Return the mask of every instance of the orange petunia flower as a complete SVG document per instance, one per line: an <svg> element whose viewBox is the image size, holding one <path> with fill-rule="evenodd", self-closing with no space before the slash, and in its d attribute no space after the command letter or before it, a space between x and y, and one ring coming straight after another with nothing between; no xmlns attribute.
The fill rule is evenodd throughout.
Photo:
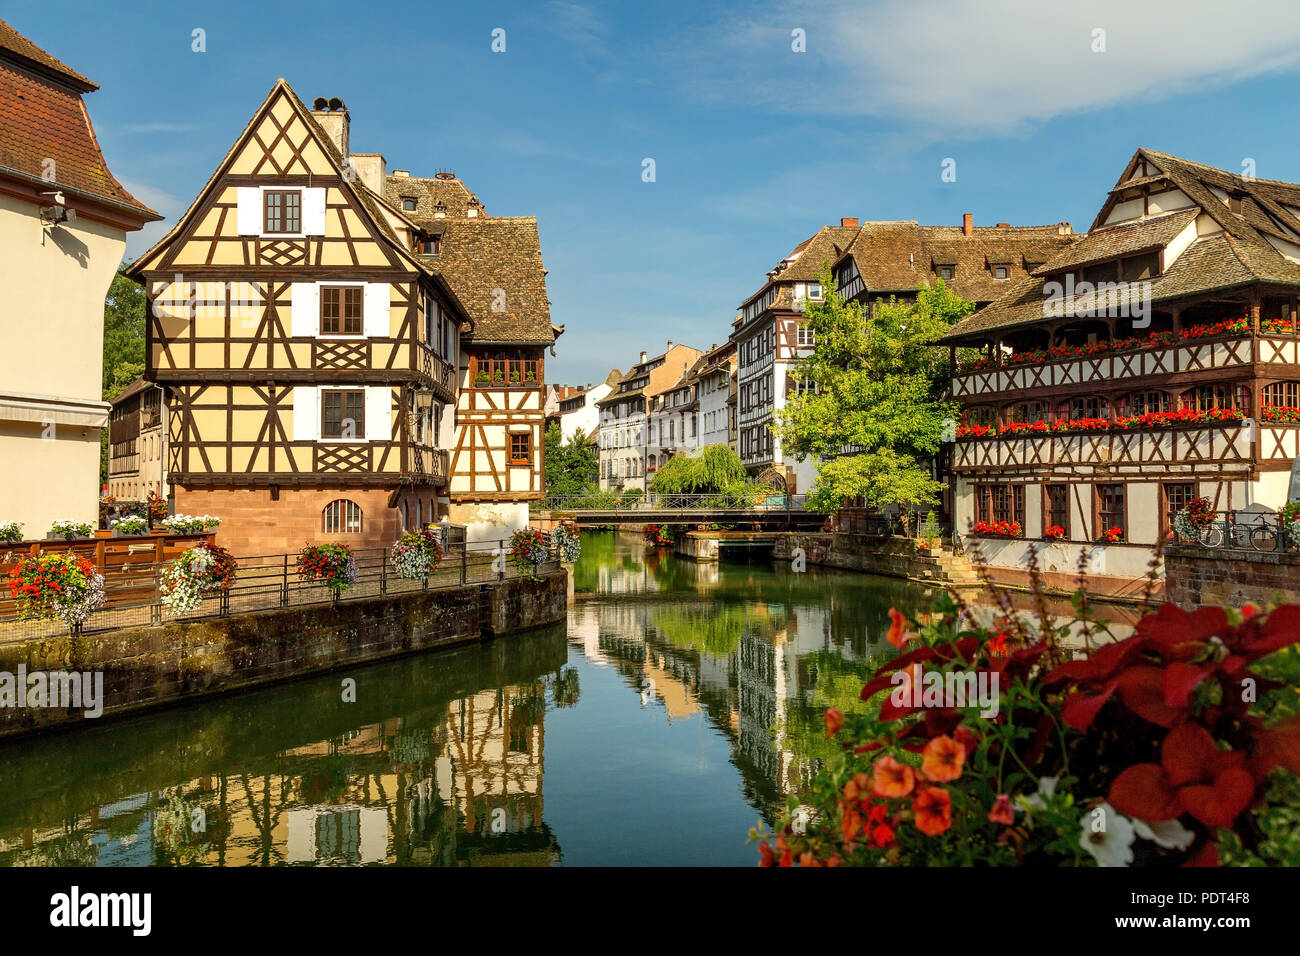
<svg viewBox="0 0 1300 956"><path fill-rule="evenodd" d="M845 786L842 791L845 801L852 802L865 799L872 790L872 782L870 776L865 773L858 772Z"/></svg>
<svg viewBox="0 0 1300 956"><path fill-rule="evenodd" d="M905 632L905 617L892 606L888 612L891 621L891 625L887 634L887 640L896 647L901 649L910 638Z"/></svg>
<svg viewBox="0 0 1300 956"><path fill-rule="evenodd" d="M836 707L829 707L824 714L824 720L826 727L826 737L829 738L835 735L844 725L844 716L841 710Z"/></svg>
<svg viewBox="0 0 1300 956"><path fill-rule="evenodd" d="M948 735L942 735L929 740L922 751L922 762L921 771L924 777L935 782L946 782L954 780L961 776L966 755L965 747Z"/></svg>
<svg viewBox="0 0 1300 956"><path fill-rule="evenodd" d="M874 785L873 790L876 795L887 798L897 798L906 796L913 791L915 784L915 775L912 768L898 761L889 754L877 759L873 765Z"/></svg>
<svg viewBox="0 0 1300 956"><path fill-rule="evenodd" d="M915 826L923 833L930 836L938 835L951 827L951 796L945 789L938 787L926 787L918 792L913 800L912 807L915 814Z"/></svg>

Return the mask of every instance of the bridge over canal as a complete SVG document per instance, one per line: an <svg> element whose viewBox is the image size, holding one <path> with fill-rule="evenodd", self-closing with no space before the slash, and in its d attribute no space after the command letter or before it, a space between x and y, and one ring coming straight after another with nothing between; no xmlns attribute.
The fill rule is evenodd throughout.
<svg viewBox="0 0 1300 956"><path fill-rule="evenodd" d="M530 511L534 526L544 529L561 520L572 520L580 527L641 527L647 524L735 526L739 529L754 531L798 530L816 530L826 522L826 515L806 510L806 495L770 495L754 501L746 501L733 495L649 495L633 498L603 495L551 497L534 503Z"/></svg>

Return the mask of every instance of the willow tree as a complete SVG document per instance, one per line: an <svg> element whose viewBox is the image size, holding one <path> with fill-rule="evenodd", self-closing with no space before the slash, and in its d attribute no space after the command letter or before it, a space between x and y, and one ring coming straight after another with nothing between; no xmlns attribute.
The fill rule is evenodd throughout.
<svg viewBox="0 0 1300 956"><path fill-rule="evenodd" d="M818 474L808 507L824 512L834 511L847 499L860 496L874 506L894 504L907 511L934 504L944 485L932 477L929 462L939 450L946 420L955 417L957 405L943 397L950 374L946 353L930 344L956 321L974 311L974 304L954 294L940 279L933 288L921 286L915 302L879 301L867 314L857 302L846 301L836 291L828 267L821 276L824 301L806 303L804 319L816 338L811 353L794 370L817 388L792 397L778 413L774 429L784 449L800 459L818 458ZM844 455L848 445L863 450Z"/></svg>
<svg viewBox="0 0 1300 956"><path fill-rule="evenodd" d="M747 472L737 453L728 446L715 444L704 447L698 455L673 457L657 470L651 481L651 491L660 494L713 494L725 492L748 482Z"/></svg>

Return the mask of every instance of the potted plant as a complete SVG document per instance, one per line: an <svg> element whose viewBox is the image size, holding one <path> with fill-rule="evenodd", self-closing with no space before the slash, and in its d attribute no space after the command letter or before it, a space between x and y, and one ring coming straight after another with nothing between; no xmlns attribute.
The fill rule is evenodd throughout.
<svg viewBox="0 0 1300 956"><path fill-rule="evenodd" d="M5 543L15 543L23 540L22 529L24 522L12 521L8 521L0 522L0 542Z"/></svg>
<svg viewBox="0 0 1300 956"><path fill-rule="evenodd" d="M48 537L53 538L62 538L69 541L79 538L87 538L91 537L93 530L91 525L86 522L80 522L68 519L59 519L52 523Z"/></svg>
<svg viewBox="0 0 1300 956"><path fill-rule="evenodd" d="M575 563L581 553L581 533L574 521L562 521L551 530L551 548L564 563Z"/></svg>
<svg viewBox="0 0 1300 956"><path fill-rule="evenodd" d="M493 377L493 382L504 382L505 378L504 369L498 367L494 370Z"/></svg>
<svg viewBox="0 0 1300 956"><path fill-rule="evenodd" d="M1121 542L1124 534L1123 529L1117 526L1114 526L1104 531L1100 540L1112 544Z"/></svg>
<svg viewBox="0 0 1300 956"><path fill-rule="evenodd" d="M1066 533L1064 527L1057 525L1051 525L1044 530L1044 538L1047 539L1057 541L1064 539Z"/></svg>
<svg viewBox="0 0 1300 956"><path fill-rule="evenodd" d="M480 384L487 383L490 379L487 369L479 368L475 376L475 384Z"/></svg>
<svg viewBox="0 0 1300 956"><path fill-rule="evenodd" d="M162 498L154 491L150 491L147 497L146 503L146 513L151 526L155 525L167 516L168 512L168 505L166 500Z"/></svg>
<svg viewBox="0 0 1300 956"><path fill-rule="evenodd" d="M518 368L516 368L511 370L510 375L510 381L512 384L516 384L520 382L520 372Z"/></svg>
<svg viewBox="0 0 1300 956"><path fill-rule="evenodd" d="M534 382L536 378L536 374L535 371L530 369L525 374L525 381L530 382Z"/></svg>
<svg viewBox="0 0 1300 956"><path fill-rule="evenodd" d="M1288 502L1279 511L1280 521L1289 543L1292 548L1300 548L1300 502Z"/></svg>
<svg viewBox="0 0 1300 956"><path fill-rule="evenodd" d="M146 534L148 529L148 523L146 519L133 515L112 520L111 532L119 536L140 536Z"/></svg>
<svg viewBox="0 0 1300 956"><path fill-rule="evenodd" d="M529 580L537 580L537 568L546 560L547 554L544 538L540 531L529 528L521 528L514 532L510 540L509 557L522 578Z"/></svg>

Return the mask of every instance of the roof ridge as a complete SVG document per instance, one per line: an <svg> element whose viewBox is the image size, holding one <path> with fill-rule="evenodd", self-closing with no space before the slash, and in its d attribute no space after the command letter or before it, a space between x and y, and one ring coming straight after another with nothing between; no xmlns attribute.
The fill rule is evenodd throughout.
<svg viewBox="0 0 1300 956"><path fill-rule="evenodd" d="M99 89L99 85L61 61L4 20L0 18L0 50L4 50L17 57L47 72L52 72L62 76L66 80L72 80L75 84L89 87L82 92L92 92ZM17 48L5 40L10 34L28 47L30 51Z"/></svg>

